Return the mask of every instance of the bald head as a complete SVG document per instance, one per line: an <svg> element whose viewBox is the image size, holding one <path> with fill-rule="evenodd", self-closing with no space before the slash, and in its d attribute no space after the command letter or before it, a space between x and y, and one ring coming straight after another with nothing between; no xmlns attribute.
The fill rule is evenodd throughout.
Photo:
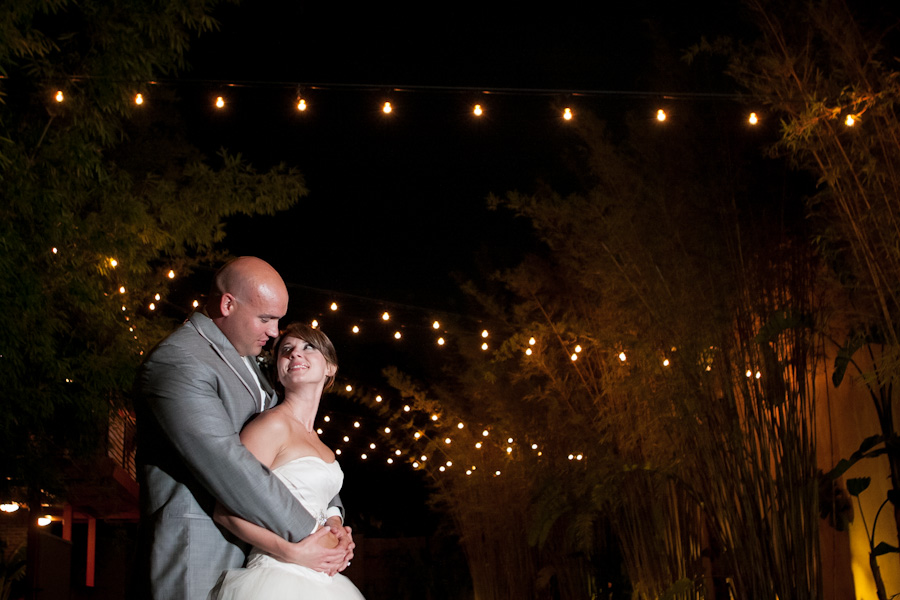
<svg viewBox="0 0 900 600"><path fill-rule="evenodd" d="M207 304L207 311L210 317L223 332L241 356L257 356L269 339L278 336L278 321L287 312L288 292L282 279L272 266L257 257L239 257L228 262L217 272Z"/></svg>

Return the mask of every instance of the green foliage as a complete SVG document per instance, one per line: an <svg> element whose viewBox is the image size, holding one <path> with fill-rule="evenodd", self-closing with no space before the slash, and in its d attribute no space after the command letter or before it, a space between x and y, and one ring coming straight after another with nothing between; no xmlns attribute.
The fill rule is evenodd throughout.
<svg viewBox="0 0 900 600"><path fill-rule="evenodd" d="M9 600L12 589L13 582L20 580L25 576L26 562L26 554L24 546L20 546L12 551L7 551L6 544L0 539L0 600Z"/></svg>
<svg viewBox="0 0 900 600"><path fill-rule="evenodd" d="M231 215L270 214L288 208L307 192L302 177L282 166L261 174L223 150L214 167L177 136L179 131L160 127L137 114L130 98L148 81L181 67L190 35L215 27L208 12L216 3L197 0L155 2L60 2L11 2L0 7L0 68L7 78L0 80L4 103L0 104L0 371L4 409L0 418L0 452L5 457L1 485L51 493L61 490L60 472L76 457L103 450L109 409L128 406L127 394L141 356L172 326L171 315L183 318L190 306L169 303L171 286L199 266L220 260L226 220ZM66 101L58 104L51 98L56 89L63 89ZM146 161L150 137L159 155ZM159 311L147 309L155 301Z"/></svg>

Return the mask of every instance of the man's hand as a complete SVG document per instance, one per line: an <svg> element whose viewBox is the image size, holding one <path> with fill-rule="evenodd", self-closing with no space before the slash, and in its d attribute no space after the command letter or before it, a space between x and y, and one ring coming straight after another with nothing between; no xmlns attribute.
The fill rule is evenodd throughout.
<svg viewBox="0 0 900 600"><path fill-rule="evenodd" d="M343 549L344 555L341 565L338 569L339 572L347 568L354 555L353 552L355 545L352 539L352 531L350 527L345 527L340 517L336 516L332 516L326 522L326 528L331 528L333 534L337 541L336 549Z"/></svg>

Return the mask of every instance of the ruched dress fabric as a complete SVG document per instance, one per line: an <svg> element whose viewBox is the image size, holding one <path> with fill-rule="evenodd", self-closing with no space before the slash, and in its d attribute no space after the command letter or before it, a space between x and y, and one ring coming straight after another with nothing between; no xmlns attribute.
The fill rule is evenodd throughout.
<svg viewBox="0 0 900 600"><path fill-rule="evenodd" d="M349 579L340 573L332 577L320 572L298 565L283 562L253 549L244 568L226 571L216 596L217 600L364 600L363 596ZM272 470L285 484L294 496L319 523L324 523L326 510L330 501L340 490L343 480L343 473L337 461L329 463L317 457L299 457Z"/></svg>

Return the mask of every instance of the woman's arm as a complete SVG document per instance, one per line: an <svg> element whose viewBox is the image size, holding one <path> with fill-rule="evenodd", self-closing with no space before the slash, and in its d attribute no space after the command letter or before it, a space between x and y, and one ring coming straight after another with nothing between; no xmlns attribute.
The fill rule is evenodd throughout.
<svg viewBox="0 0 900 600"><path fill-rule="evenodd" d="M339 540L330 526L323 527L297 543L288 542L276 534L228 512L221 504L217 504L214 514L214 520L244 541L283 562L294 563L333 575L346 566L346 550L338 546Z"/></svg>
<svg viewBox="0 0 900 600"><path fill-rule="evenodd" d="M213 519L241 539L281 561L298 564L332 575L346 567L347 555L353 552L346 547L353 540L341 542L345 528L333 526L337 518L332 518L330 522L299 542L291 543L276 534L231 513L222 504L217 504ZM270 468L276 463L279 456L286 446L291 431L278 413L262 413L259 417L247 424L241 432L241 440L245 447L263 464Z"/></svg>

